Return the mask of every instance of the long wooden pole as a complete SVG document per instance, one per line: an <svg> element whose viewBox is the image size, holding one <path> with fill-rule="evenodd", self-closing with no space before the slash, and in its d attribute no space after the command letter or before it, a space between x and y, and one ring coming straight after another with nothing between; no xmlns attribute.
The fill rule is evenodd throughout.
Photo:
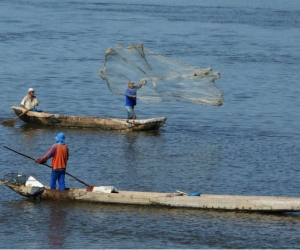
<svg viewBox="0 0 300 250"><path fill-rule="evenodd" d="M23 156L28 158L34 161L37 160L29 156L16 151L8 147L4 146L3 147L16 153ZM66 172L66 174L70 176L81 183L89 187L91 186L89 185L84 182L80 180L76 177ZM47 167L52 169L52 167L45 163L40 163L43 165L47 166Z"/></svg>

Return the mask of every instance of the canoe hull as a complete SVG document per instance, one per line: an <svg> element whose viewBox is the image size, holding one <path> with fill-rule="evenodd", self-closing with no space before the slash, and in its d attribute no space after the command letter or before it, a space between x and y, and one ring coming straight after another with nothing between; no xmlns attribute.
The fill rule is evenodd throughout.
<svg viewBox="0 0 300 250"><path fill-rule="evenodd" d="M22 184L13 184L9 182L1 180L0 183L8 187L19 194L29 198L36 198L38 197L43 200L68 201L78 201L98 203L119 204L144 205L150 206L148 205L182 208L207 209L212 210L242 211L253 212L300 212L300 198L294 197L283 197L261 196L245 196L200 194L200 196L194 196L180 195L173 193L144 192L128 191L119 191L116 193L105 193L89 191L89 188L71 188L65 191L53 190L46 188L32 195L32 187L26 187Z"/></svg>
<svg viewBox="0 0 300 250"><path fill-rule="evenodd" d="M20 117L21 120L28 124L35 124L45 126L59 127L78 128L91 128L105 130L113 130L136 131L143 131L156 130L160 128L166 121L166 117L160 117L147 119L131 120L115 118L87 117L89 116L65 116L56 114L52 114L43 112L35 112L30 111ZM21 115L25 111L19 106L12 106L11 108L17 116Z"/></svg>

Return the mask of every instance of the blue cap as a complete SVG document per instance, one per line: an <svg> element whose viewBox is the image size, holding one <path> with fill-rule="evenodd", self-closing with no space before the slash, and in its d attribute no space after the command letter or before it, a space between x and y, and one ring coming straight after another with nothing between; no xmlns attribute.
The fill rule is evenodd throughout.
<svg viewBox="0 0 300 250"><path fill-rule="evenodd" d="M55 138L56 142L60 144L65 144L65 137L64 133L60 132L60 134L59 132Z"/></svg>

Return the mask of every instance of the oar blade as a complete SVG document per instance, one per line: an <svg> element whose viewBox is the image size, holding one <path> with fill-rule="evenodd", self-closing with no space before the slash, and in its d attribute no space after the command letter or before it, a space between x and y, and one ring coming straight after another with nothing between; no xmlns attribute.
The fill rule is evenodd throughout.
<svg viewBox="0 0 300 250"><path fill-rule="evenodd" d="M17 120L15 119L12 119L4 121L3 120L2 124L8 126L13 126L15 121Z"/></svg>

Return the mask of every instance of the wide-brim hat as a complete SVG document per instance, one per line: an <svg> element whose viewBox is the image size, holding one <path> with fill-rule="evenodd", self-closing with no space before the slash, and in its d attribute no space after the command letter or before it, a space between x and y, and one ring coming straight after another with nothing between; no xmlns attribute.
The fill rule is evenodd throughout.
<svg viewBox="0 0 300 250"><path fill-rule="evenodd" d="M64 142L65 141L65 137L64 133L60 132L60 134L59 132L55 138L55 139L58 143L60 140L60 142Z"/></svg>

